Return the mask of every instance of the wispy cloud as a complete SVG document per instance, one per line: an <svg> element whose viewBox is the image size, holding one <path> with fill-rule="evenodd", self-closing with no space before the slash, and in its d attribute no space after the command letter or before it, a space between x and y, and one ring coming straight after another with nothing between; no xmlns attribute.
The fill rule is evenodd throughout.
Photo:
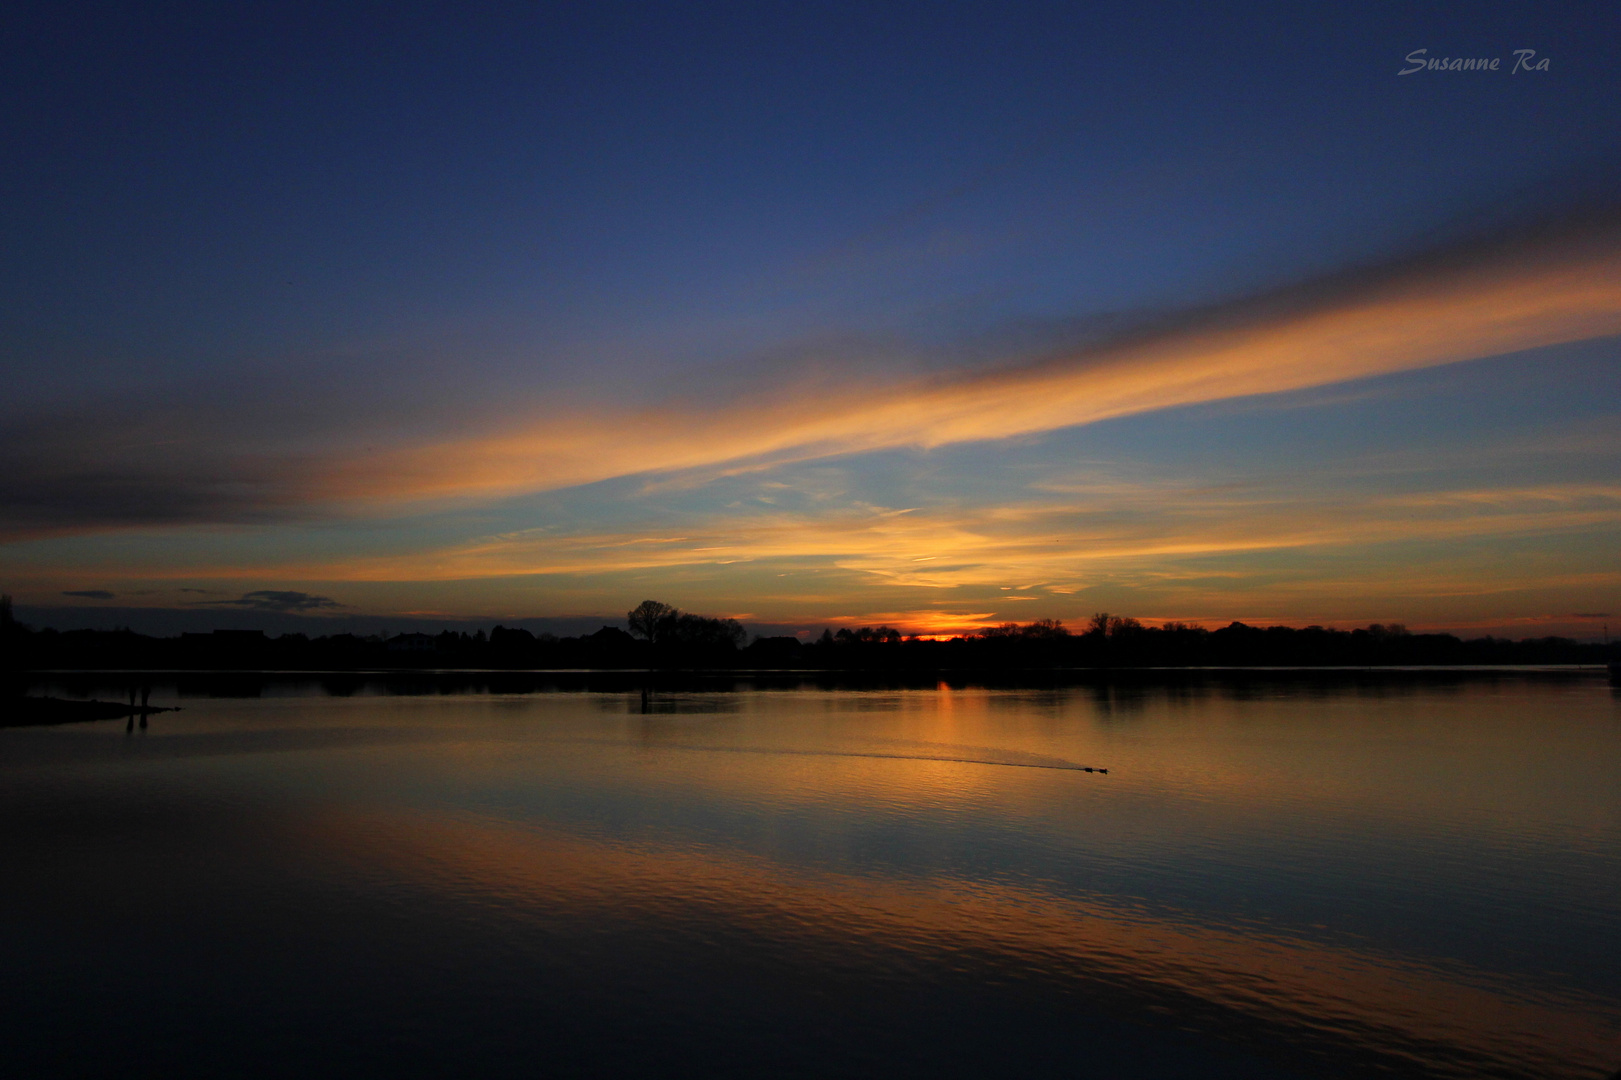
<svg viewBox="0 0 1621 1080"><path fill-rule="evenodd" d="M1009 588L1015 594L1072 592L1127 569L1164 576L1190 560L1288 550L1365 549L1373 545L1527 536L1621 527L1621 485L1581 483L1384 495L1162 483L1117 486L1108 494L1095 492L1083 502L1024 502L985 506L887 507L857 504L817 513L770 512L690 521L680 530L559 533L549 529L522 530L422 552L331 561L188 569L194 576L258 576L314 581L448 581L533 575L610 575L688 567L767 563L826 567L857 574L877 585L914 589Z"/></svg>
<svg viewBox="0 0 1621 1080"><path fill-rule="evenodd" d="M871 375L802 385L791 376L743 391L723 378L667 400L622 407L568 403L531 420L445 436L449 424L390 442L308 430L273 451L245 436L254 405L237 401L204 423L174 412L136 432L88 415L79 422L40 420L0 437L0 505L10 536L81 532L125 526L254 521L379 511L406 504L482 501L633 475L648 477L648 491L672 482L685 485L820 457L1023 436L1135 414L1232 398L1278 393L1621 333L1621 217L1609 215L1457 245L1212 309L1170 315L1127 334L1061 354L1008 358L994 366L923 377Z"/></svg>
<svg viewBox="0 0 1621 1080"><path fill-rule="evenodd" d="M1467 245L1173 320L1174 324L1064 356L972 373L898 382L871 381L803 395L788 387L718 404L674 400L652 409L551 418L524 429L342 461L316 481L320 495L341 500L493 496L579 484L627 474L699 469L738 470L824 456L1015 437L1139 413L1235 397L1270 394L1621 333L1621 231L1608 219L1601 226Z"/></svg>
<svg viewBox="0 0 1621 1080"><path fill-rule="evenodd" d="M1101 473L1082 493L1014 492L1027 498L979 506L953 502L894 507L863 503L688 512L679 521L610 530L523 529L391 555L264 557L243 552L227 563L124 560L120 579L149 585L166 580L237 582L255 590L204 607L320 614L340 606L319 583L341 584L355 604L419 609L403 600L431 594L444 609L473 613L492 603L502 613L533 605L614 611L644 594L750 612L767 621L815 625L889 623L911 633L942 634L1035 617L1080 618L1101 606L1145 617L1206 621L1403 621L1419 625L1497 626L1493 612L1590 612L1617 595L1621 575L1602 558L1621 531L1621 485L1588 481L1487 486L1477 482L1391 493L1351 483L1328 491L1280 477L1269 483L1207 483L1175 478L1111 479ZM310 592L276 588L274 582L298 583Z"/></svg>
<svg viewBox="0 0 1621 1080"><path fill-rule="evenodd" d="M100 600L111 600L116 598L116 594L105 590L63 590L62 595L66 596Z"/></svg>

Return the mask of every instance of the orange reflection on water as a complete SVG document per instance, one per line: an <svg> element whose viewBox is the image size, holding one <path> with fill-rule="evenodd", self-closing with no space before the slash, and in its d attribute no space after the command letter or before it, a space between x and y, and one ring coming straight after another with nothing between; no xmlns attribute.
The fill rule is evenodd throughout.
<svg viewBox="0 0 1621 1080"><path fill-rule="evenodd" d="M646 933L676 951L721 948L738 963L846 973L875 971L1035 985L1074 995L1079 1006L1131 1014L1149 1010L1176 1017L1178 1026L1264 1045L1308 1030L1313 1044L1388 1067L1421 1062L1429 1075L1573 1075L1600 1071L1621 1055L1621 1015L1607 1002L1524 980L1272 933L1264 927L1213 924L1184 913L1153 911L1118 898L1057 897L1030 887L943 877L921 880L816 872L707 845L608 842L494 818L403 810L329 814L310 839L345 860L374 864L401 883L488 910L518 926L538 921L573 934Z"/></svg>

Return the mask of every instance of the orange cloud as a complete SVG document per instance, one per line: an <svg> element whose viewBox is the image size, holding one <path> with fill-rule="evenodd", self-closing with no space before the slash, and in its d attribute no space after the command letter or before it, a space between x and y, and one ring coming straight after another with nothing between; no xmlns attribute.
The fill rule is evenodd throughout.
<svg viewBox="0 0 1621 1080"><path fill-rule="evenodd" d="M572 579L590 596L618 595L612 581L635 580L635 589L665 588L694 572L751 612L845 624L886 624L929 636L962 633L1013 619L1073 615L1071 595L1105 584L1176 598L1153 600L1136 612L1196 619L1288 621L1306 610L1315 621L1386 609L1398 595L1404 621L1423 620L1419 609L1471 614L1475 598L1548 590L1607 596L1621 583L1621 573L1578 559L1480 563L1465 545L1473 540L1565 534L1575 539L1621 528L1621 485L1590 483L1444 490L1392 495L1244 488L1201 488L1186 484L1094 482L1062 502L906 509L855 506L820 515L769 513L689 522L679 531L561 534L548 530L519 531L411 554L136 567L126 546L117 548L118 578L97 577L110 587L167 579L294 583L357 602L355 589L375 591L396 583L492 582L539 575L553 582ZM1251 555L1287 551L1318 558L1310 575L1257 568ZM1439 544L1447 554L1441 561L1413 557L1421 548L1391 548L1401 555L1373 553L1379 545ZM777 576L776 571L836 571L836 577Z"/></svg>
<svg viewBox="0 0 1621 1080"><path fill-rule="evenodd" d="M1011 598L1034 589L1069 592L1101 566L1162 563L1182 558L1277 550L1544 533L1621 526L1621 485L1574 484L1368 497L1213 491L1170 485L1146 485L1076 504L1016 504L975 508L895 509L863 506L817 517L778 513L695 523L678 534L644 535L636 532L559 535L545 529L504 534L434 551L315 564L281 564L275 573L300 580L403 581L450 580L542 574L597 574L777 560L818 560L898 586L943 589L967 585L1009 587ZM1475 581L1475 590L1498 583Z"/></svg>
<svg viewBox="0 0 1621 1080"><path fill-rule="evenodd" d="M318 471L312 495L341 501L504 496L647 472L758 467L827 455L1007 438L1150 411L1240 396L1271 394L1621 333L1621 240L1614 227L1458 251L1225 309L1181 326L1027 366L905 382L873 382L800 392L794 386L718 404L672 403L653 408L556 416L495 435L440 442L348 460Z"/></svg>

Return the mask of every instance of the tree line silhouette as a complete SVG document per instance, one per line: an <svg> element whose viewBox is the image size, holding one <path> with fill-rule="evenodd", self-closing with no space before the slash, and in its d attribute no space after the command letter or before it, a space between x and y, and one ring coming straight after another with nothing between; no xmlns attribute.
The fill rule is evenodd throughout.
<svg viewBox="0 0 1621 1080"><path fill-rule="evenodd" d="M1512 640L1490 636L1466 641L1450 634L1409 633L1403 626L1378 624L1354 630L1232 624L1215 630L1175 622L1153 627L1128 617L1099 612L1075 632L1056 620L1004 624L946 640L921 639L890 626L826 629L817 637L749 636L735 619L700 616L649 599L626 613L627 630L611 626L573 638L496 625L491 631L381 636L284 634L273 638L257 631L226 630L159 639L125 630L33 630L0 613L0 664L12 671L59 669L200 670L528 669L989 670L1174 667L1309 667L1442 665L1599 664L1621 660L1621 646L1550 637Z"/></svg>

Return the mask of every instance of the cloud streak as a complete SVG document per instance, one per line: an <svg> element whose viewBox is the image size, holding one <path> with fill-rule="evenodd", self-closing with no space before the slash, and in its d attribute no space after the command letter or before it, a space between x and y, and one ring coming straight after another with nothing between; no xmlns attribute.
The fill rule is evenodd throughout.
<svg viewBox="0 0 1621 1080"><path fill-rule="evenodd" d="M481 502L634 475L691 482L828 456L1019 437L1137 414L1240 397L1273 394L1621 333L1621 212L1612 211L1447 247L1216 308L1164 317L1151 327L1064 353L930 377L873 376L807 384L791 379L743 393L725 380L679 397L640 406L559 406L539 418L457 435L419 433L391 440L311 427L311 417L335 403L315 399L281 446L252 401L212 402L125 424L93 412L14 424L0 441L0 538L72 534L128 527L285 521Z"/></svg>
<svg viewBox="0 0 1621 1080"><path fill-rule="evenodd" d="M1364 550L1375 544L1453 543L1476 539L1621 529L1621 485L1586 483L1372 495L1204 488L1166 483L1095 489L1083 502L1015 503L977 507L896 508L850 505L824 514L770 513L692 521L680 530L600 532L560 535L545 529L520 531L412 554L319 561L185 568L185 575L210 578L271 577L304 581L387 582L461 581L540 575L609 575L745 564L819 565L859 575L876 586L942 591L968 587L1003 589L1005 601L1030 593L1065 595L1122 574L1160 578L1210 576L1208 560L1293 550ZM303 597L303 593L256 593L248 597ZM216 603L243 605L247 598Z"/></svg>
<svg viewBox="0 0 1621 1080"><path fill-rule="evenodd" d="M825 456L1023 436L1146 412L1252 395L1273 394L1621 333L1621 219L1610 217L1471 243L1177 319L1176 324L1067 355L995 370L902 382L869 381L800 395L791 387L711 406L691 400L651 408L553 418L491 436L433 444L340 463L318 479L315 493L332 500L497 497L649 472L760 467Z"/></svg>

